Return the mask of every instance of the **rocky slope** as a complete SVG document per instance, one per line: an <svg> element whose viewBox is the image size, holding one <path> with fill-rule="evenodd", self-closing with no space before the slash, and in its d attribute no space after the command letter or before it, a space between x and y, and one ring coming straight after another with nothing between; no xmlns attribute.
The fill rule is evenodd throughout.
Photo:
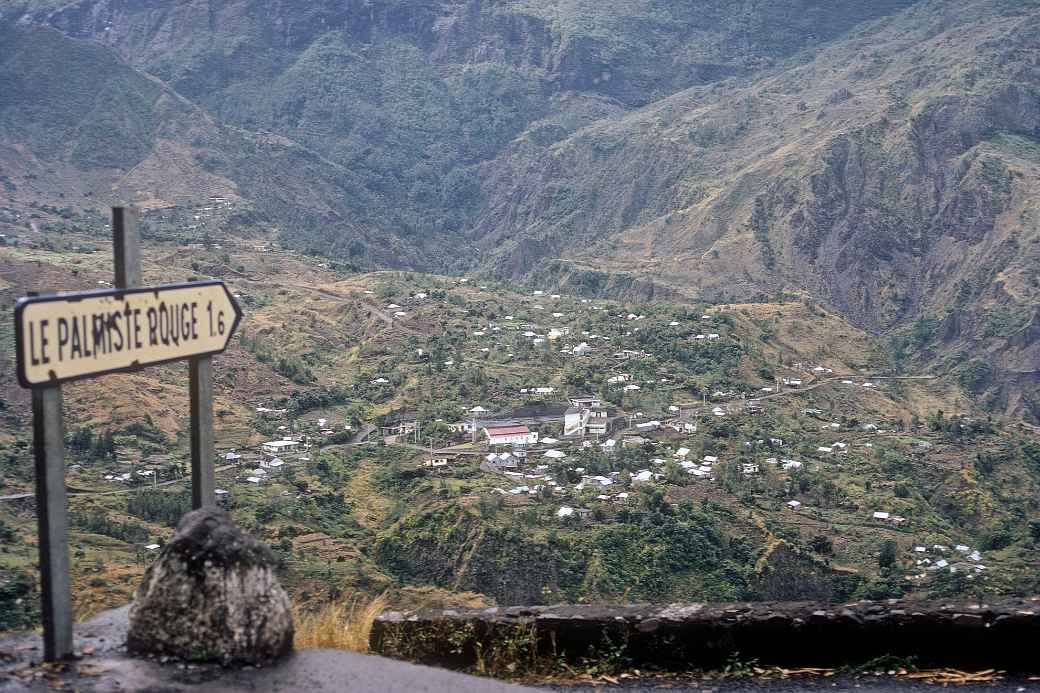
<svg viewBox="0 0 1040 693"><path fill-rule="evenodd" d="M1034 0L912 0L762 3L631 1L385 0L288 4L272 0L236 0L217 5L199 0L20 0L1 10L0 166L8 182L0 197L14 206L36 200L94 208L114 196L160 206L219 193L253 207L255 223L280 228L287 244L363 265L478 271L616 296L743 300L804 291L874 332L890 335L900 361L950 372L998 409L1037 420L1040 410L1040 212L1033 201L1040 179L1040 5Z"/></svg>
<svg viewBox="0 0 1040 693"><path fill-rule="evenodd" d="M632 284L610 275L653 279L665 292L719 300L806 290L872 330L886 332L924 321L909 349L925 360L945 359L979 393L986 391L1010 411L1037 413L1040 227L1034 192L1040 187L1040 71L1035 60L1040 17L1036 4L924 3L821 51L812 61L745 82L688 90L619 119L593 124L547 150L521 138L511 154L488 167L489 200L475 234L495 257L495 272L517 276L536 274L575 285Z"/></svg>
<svg viewBox="0 0 1040 693"><path fill-rule="evenodd" d="M212 155L199 162L208 171L226 175L254 196L266 216L294 228L288 237L299 246L367 263L407 265L421 269L463 266L471 257L460 258L454 247L484 206L479 163L499 158L517 136L526 131L547 145L596 120L629 112L689 86L760 71L803 48L839 36L859 22L897 10L911 0L887 0L863 9L860 3L810 0L733 12L724 2L702 0L678 7L660 0L531 2L392 0L287 4L270 0L237 0L217 5L199 0L164 3L118 0L21 0L3 12L8 22L56 28L67 37L103 45L135 68L164 82L179 94L206 109L215 121L252 131L276 133L322 155L316 170L293 171L294 178L318 177L316 195L272 199L271 173L253 161ZM128 152L123 170L137 162Z"/></svg>

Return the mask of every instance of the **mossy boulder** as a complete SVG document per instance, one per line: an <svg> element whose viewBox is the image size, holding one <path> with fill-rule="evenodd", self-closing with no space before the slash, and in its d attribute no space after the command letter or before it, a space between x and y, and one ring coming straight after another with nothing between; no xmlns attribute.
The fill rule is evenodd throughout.
<svg viewBox="0 0 1040 693"><path fill-rule="evenodd" d="M237 527L227 513L220 509L204 508L187 513L180 522L173 538L146 573L131 610L127 646L134 653L174 656L185 660L257 663L277 657L291 650L294 632L289 599L275 576L275 559L269 548Z"/></svg>

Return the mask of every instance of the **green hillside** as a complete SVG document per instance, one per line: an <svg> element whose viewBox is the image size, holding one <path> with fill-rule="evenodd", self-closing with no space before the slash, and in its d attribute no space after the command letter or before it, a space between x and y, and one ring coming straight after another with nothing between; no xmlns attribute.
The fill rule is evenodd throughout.
<svg viewBox="0 0 1040 693"><path fill-rule="evenodd" d="M987 596L1035 593L1040 443L1035 431L1002 417L990 417L953 376L896 375L885 345L809 300L791 296L769 303L727 304L595 300L437 275L350 272L252 238L203 243L180 233L181 219L166 209L146 213L145 282L173 282L189 273L226 280L246 311L240 334L216 361L217 486L229 492L224 502L241 524L275 548L281 560L280 577L300 604L387 591L393 606L655 601ZM150 558L146 545L166 541L186 505L187 393L184 367L175 365L65 387L76 593L81 613L126 602ZM13 628L36 617L12 606L33 591L32 505L17 496L32 489L27 393L15 385L10 357L0 376L0 530L5 538L0 567ZM77 221L40 209L43 244L27 235L0 251L7 304L41 282L58 289L86 289L111 276L102 234L76 231ZM485 466L490 448L449 426L471 420L478 404L493 421L528 420L541 437L520 468ZM563 413L577 394L601 398L611 422L607 434L563 436ZM257 472L272 458L258 446L291 433L300 435L311 449L281 454L285 471ZM221 226L225 211L206 206L178 210ZM415 419L419 434L394 435L394 422ZM10 327L0 329L0 343L11 344ZM435 467L432 449L451 458ZM245 458L227 461L231 448Z"/></svg>

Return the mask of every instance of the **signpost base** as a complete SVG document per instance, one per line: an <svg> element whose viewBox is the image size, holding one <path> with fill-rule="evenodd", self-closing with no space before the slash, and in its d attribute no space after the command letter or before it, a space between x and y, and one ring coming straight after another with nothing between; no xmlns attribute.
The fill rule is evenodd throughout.
<svg viewBox="0 0 1040 693"><path fill-rule="evenodd" d="M39 562L41 579L42 617L44 629L44 659L50 662L70 657L73 652L73 625L69 565L67 502L64 476L65 472L63 455L64 435L62 416L62 393L60 385L33 389L32 396L36 496L39 536Z"/></svg>

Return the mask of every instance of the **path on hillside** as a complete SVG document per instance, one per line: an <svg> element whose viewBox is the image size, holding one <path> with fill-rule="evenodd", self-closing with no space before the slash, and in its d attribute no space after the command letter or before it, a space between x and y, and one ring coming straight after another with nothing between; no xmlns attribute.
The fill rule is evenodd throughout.
<svg viewBox="0 0 1040 693"><path fill-rule="evenodd" d="M170 486L191 479L190 474L180 478L152 484L106 491L73 491L67 492L67 496L72 497L94 497L120 495L130 493L149 488L154 488ZM0 502L8 501L21 500L34 497L35 493L21 493L2 496L0 496ZM233 468L237 465L227 465L215 468L214 473L228 470Z"/></svg>
<svg viewBox="0 0 1040 693"><path fill-rule="evenodd" d="M482 454L482 451L464 447L460 445L434 449L432 454L440 454L447 453L478 456ZM428 446L423 446L412 443L397 441L385 443L388 445L429 453L432 449Z"/></svg>
<svg viewBox="0 0 1040 693"><path fill-rule="evenodd" d="M818 380L804 387L784 389L778 392L749 397L744 400L731 400L715 405L705 405L700 409L694 411L698 414L703 414L720 405L727 406L740 401L763 401L810 392L822 386L844 380L849 380L856 378L864 381L885 380L910 380L925 381L938 380L940 376L930 375L898 376L863 374L855 374L853 375L837 375Z"/></svg>
<svg viewBox="0 0 1040 693"><path fill-rule="evenodd" d="M422 337L428 336L423 332L407 326L401 319L397 319L378 306L374 301L368 298L344 294L320 287L304 284L289 283L285 285L298 289L315 293L325 297L340 301L350 301L357 300L374 315L386 322L388 327L395 328L413 336Z"/></svg>
<svg viewBox="0 0 1040 693"><path fill-rule="evenodd" d="M763 400L775 398L787 395L799 394L811 391L823 385L833 383L837 381L848 380L855 378L861 379L865 381L880 380L936 380L939 376L931 375L901 376L887 376L868 374L858 374L854 375L836 375L818 380L810 385L800 388L793 388L749 399Z"/></svg>
<svg viewBox="0 0 1040 693"><path fill-rule="evenodd" d="M370 435L378 429L374 424L366 424L360 428L357 434L353 436L350 442L351 445L357 445L363 443L368 437Z"/></svg>

